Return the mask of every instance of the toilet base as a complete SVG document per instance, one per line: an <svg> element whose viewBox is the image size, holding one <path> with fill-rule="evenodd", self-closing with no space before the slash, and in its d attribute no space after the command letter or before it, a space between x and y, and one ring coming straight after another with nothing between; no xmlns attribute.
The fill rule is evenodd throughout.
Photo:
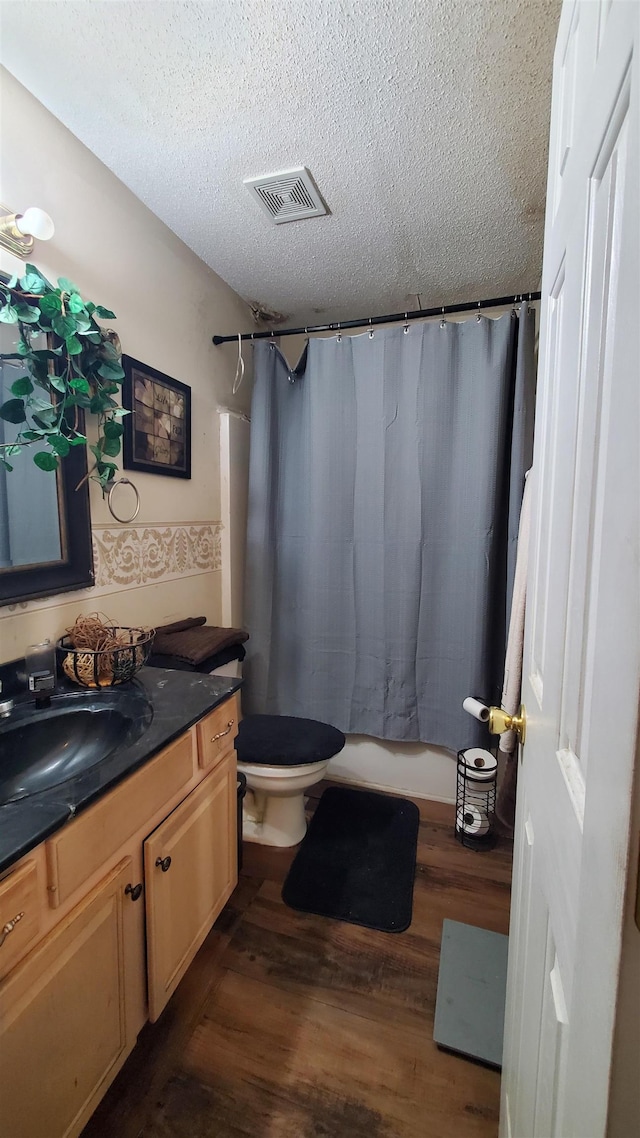
<svg viewBox="0 0 640 1138"><path fill-rule="evenodd" d="M243 840L283 848L294 846L300 843L306 834L305 797L301 791L288 795L266 795L262 792L248 790L243 811Z"/></svg>

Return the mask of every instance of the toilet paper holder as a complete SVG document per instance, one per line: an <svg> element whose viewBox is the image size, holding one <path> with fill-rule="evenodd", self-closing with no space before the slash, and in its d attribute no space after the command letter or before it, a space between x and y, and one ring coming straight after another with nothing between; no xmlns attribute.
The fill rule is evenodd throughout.
<svg viewBox="0 0 640 1138"><path fill-rule="evenodd" d="M495 843L496 837L494 829L497 783L497 764L495 756L482 748L467 748L458 752L457 763L455 836L462 845L477 851L491 849Z"/></svg>

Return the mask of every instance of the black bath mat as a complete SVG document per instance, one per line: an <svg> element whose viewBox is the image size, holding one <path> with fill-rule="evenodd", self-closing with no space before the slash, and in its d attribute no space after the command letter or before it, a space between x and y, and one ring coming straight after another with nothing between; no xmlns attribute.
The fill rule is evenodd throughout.
<svg viewBox="0 0 640 1138"><path fill-rule="evenodd" d="M308 831L292 864L282 891L283 901L292 908L341 920L387 932L402 932L411 924L419 815L418 807L407 800L373 792L333 786L324 792L310 823Z"/></svg>

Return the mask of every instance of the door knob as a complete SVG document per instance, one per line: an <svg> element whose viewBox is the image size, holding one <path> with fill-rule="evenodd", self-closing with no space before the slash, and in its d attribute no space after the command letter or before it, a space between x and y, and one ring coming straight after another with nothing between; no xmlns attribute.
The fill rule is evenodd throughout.
<svg viewBox="0 0 640 1138"><path fill-rule="evenodd" d="M521 704L518 715L511 716L498 707L490 707L488 725L491 734L502 734L510 730L514 730L522 746L524 746L526 738L526 727L527 719L525 706Z"/></svg>
<svg viewBox="0 0 640 1138"><path fill-rule="evenodd" d="M172 857L168 855L164 858L158 857L155 863L156 867L160 867L163 872L167 872L171 865Z"/></svg>
<svg viewBox="0 0 640 1138"><path fill-rule="evenodd" d="M137 901L140 897L142 893L143 889L142 883L139 883L134 886L130 882L125 889L125 895L130 895L132 901Z"/></svg>

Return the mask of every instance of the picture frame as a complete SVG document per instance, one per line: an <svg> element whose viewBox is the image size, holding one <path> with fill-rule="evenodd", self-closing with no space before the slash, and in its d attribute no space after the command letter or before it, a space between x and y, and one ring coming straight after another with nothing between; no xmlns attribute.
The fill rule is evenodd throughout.
<svg viewBox="0 0 640 1138"><path fill-rule="evenodd" d="M125 469L187 479L191 478L191 388L148 365L123 354L122 365L125 372L122 388L123 406L132 413L123 418L123 465Z"/></svg>

